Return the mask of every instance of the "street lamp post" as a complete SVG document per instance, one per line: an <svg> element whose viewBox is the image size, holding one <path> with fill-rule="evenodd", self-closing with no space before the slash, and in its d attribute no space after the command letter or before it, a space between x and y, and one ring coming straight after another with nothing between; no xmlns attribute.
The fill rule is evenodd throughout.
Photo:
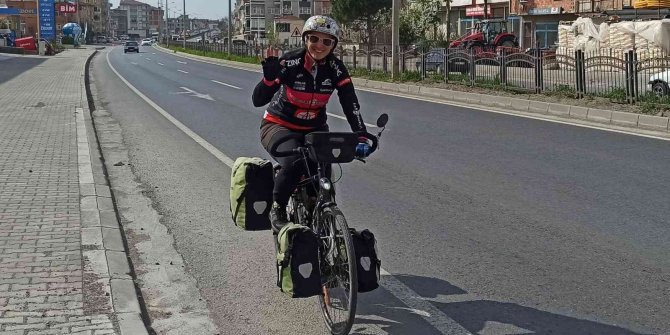
<svg viewBox="0 0 670 335"><path fill-rule="evenodd" d="M183 0L183 28L182 30L184 35L183 40L183 47L185 50L186 46L186 17L185 4L185 0Z"/></svg>
<svg viewBox="0 0 670 335"><path fill-rule="evenodd" d="M399 74L399 22L400 4L401 6L400 0L393 0L392 9L392 78L398 78Z"/></svg>
<svg viewBox="0 0 670 335"><path fill-rule="evenodd" d="M231 0L228 0L229 11L228 20L228 55L230 56L231 52L232 40L231 42L232 34L232 14L231 16L232 11L231 4Z"/></svg>
<svg viewBox="0 0 670 335"><path fill-rule="evenodd" d="M169 49L169 43L171 39L171 35L169 29L169 11L168 4L169 0L166 0L165 4L166 8L166 14L165 12L166 22L166 42Z"/></svg>

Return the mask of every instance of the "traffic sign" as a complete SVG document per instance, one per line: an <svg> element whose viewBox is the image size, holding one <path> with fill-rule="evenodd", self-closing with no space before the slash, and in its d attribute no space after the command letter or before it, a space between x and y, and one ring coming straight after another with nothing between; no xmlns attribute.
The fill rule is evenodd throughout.
<svg viewBox="0 0 670 335"><path fill-rule="evenodd" d="M300 37L301 35L300 31L298 27L296 27L293 32L291 36L292 37Z"/></svg>

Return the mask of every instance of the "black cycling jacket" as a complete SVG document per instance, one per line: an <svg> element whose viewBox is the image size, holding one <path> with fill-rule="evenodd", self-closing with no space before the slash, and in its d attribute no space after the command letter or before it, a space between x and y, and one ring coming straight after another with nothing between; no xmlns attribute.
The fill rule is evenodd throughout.
<svg viewBox="0 0 670 335"><path fill-rule="evenodd" d="M268 81L264 79L258 83L253 92L252 99L254 106L259 107L269 103L264 116L265 120L282 125L293 130L308 131L325 125L327 120L326 105L333 91L337 89L340 102L345 115L353 131L366 131L363 120L359 112L359 105L352 81L343 62L332 54L328 55L324 60L315 63L313 59L307 55L306 49L301 49L284 54L280 59L284 64L278 78L274 81Z"/></svg>

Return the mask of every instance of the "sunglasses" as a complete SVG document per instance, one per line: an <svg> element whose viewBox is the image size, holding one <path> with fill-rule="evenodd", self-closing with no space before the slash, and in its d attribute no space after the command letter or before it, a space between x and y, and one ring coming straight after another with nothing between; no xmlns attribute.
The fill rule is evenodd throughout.
<svg viewBox="0 0 670 335"><path fill-rule="evenodd" d="M335 41L334 39L326 38L320 38L319 36L313 35L308 35L307 37L309 42L314 44L319 42L320 40L323 45L328 47L333 45Z"/></svg>

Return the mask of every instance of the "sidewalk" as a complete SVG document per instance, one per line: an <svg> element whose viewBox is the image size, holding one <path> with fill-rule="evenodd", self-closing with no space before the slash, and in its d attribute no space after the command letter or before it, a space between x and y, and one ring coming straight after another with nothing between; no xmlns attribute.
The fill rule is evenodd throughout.
<svg viewBox="0 0 670 335"><path fill-rule="evenodd" d="M68 50L55 56L0 85L0 335L55 334L147 334L143 322L112 199L102 166L95 134L91 125L85 88L85 63L96 51L88 48ZM9 66L6 61L0 61L0 67Z"/></svg>

